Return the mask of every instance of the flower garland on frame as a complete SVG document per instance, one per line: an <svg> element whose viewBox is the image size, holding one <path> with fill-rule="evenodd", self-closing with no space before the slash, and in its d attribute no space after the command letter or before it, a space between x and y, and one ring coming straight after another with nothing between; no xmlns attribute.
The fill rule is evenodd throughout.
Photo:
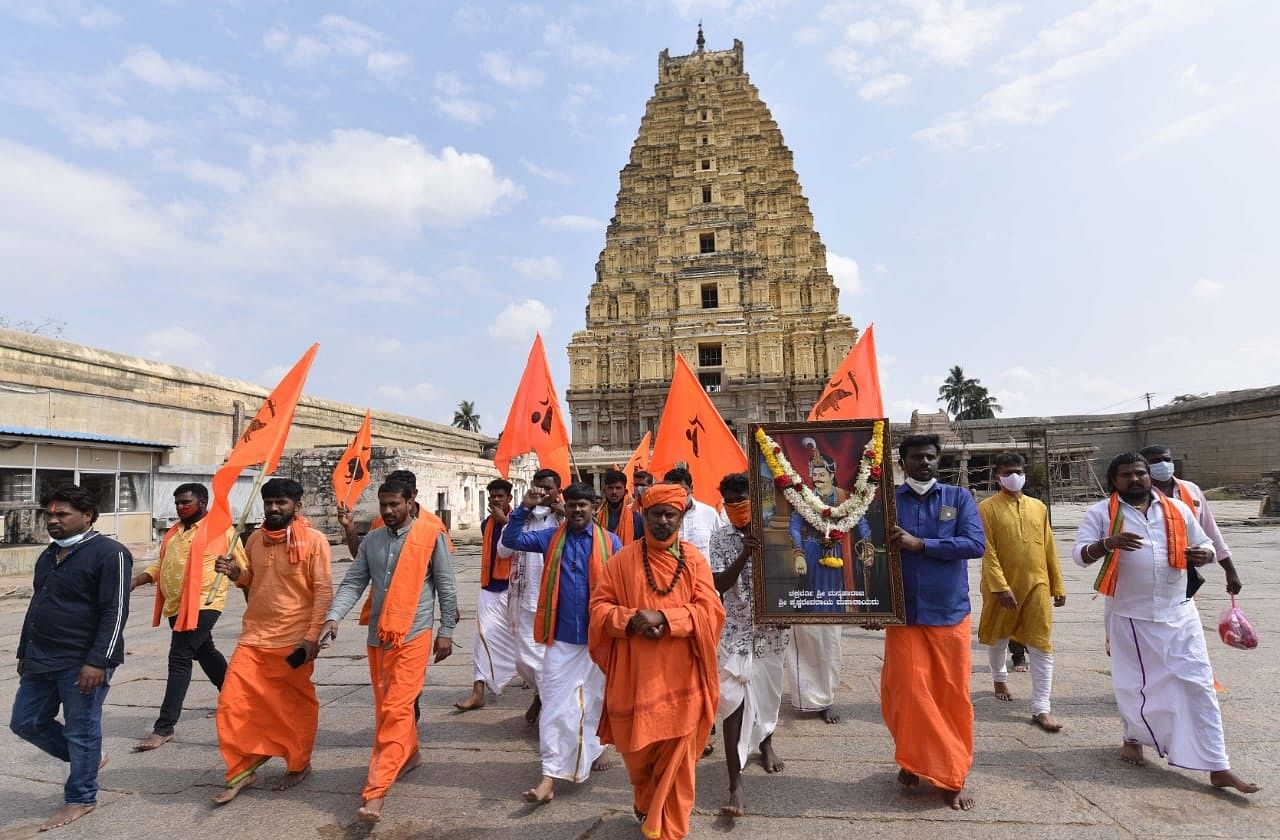
<svg viewBox="0 0 1280 840"><path fill-rule="evenodd" d="M774 478L774 483L794 509L817 531L823 534L826 541L835 542L842 540L860 521L872 503L882 475L884 421L876 421L873 426L871 441L863 452L854 486L848 498L838 506L832 506L820 498L809 486L805 485L779 445L761 428L756 428L755 439L762 455Z"/></svg>

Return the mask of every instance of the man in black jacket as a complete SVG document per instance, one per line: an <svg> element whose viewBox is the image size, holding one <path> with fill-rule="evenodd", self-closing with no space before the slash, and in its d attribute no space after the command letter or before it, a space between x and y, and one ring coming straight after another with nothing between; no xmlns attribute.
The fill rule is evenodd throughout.
<svg viewBox="0 0 1280 840"><path fill-rule="evenodd" d="M14 733L71 766L64 788L65 805L39 828L43 831L67 825L92 811L96 805L98 771L106 761L102 753L101 713L113 670L124 660L123 630L127 620L132 557L125 547L91 529L98 515L96 496L81 487L65 484L40 501L48 516L48 532L54 541L36 560L34 591L23 625L17 652L20 680L9 725ZM63 722L55 719L61 705Z"/></svg>

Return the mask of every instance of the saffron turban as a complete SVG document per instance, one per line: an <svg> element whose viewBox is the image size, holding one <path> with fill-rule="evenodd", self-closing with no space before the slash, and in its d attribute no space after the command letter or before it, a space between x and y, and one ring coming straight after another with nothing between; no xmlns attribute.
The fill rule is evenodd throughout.
<svg viewBox="0 0 1280 840"><path fill-rule="evenodd" d="M657 505L667 505L675 508L683 512L688 504L688 493L683 485L671 483L662 483L653 485L646 489L639 501L643 511Z"/></svg>

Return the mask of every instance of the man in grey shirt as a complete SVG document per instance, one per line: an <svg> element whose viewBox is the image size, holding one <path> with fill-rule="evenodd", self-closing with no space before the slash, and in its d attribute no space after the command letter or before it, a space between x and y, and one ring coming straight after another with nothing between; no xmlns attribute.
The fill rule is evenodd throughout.
<svg viewBox="0 0 1280 840"><path fill-rule="evenodd" d="M370 824L378 821L388 788L400 776L421 764L413 706L422 689L429 657L433 650L436 663L452 654L452 636L456 619L456 586L450 541L442 521L423 510L413 515L413 489L401 482L387 481L378 490L378 499L384 526L366 535L350 568L337 588L321 636L322 641L336 638L339 623L370 587L367 646L375 709L375 737L368 776L357 818ZM441 627L432 646L435 600L440 598Z"/></svg>

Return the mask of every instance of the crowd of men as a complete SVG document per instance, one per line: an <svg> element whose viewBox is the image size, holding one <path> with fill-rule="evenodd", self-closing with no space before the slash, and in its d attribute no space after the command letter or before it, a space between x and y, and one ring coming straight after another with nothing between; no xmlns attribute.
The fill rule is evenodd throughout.
<svg viewBox="0 0 1280 840"><path fill-rule="evenodd" d="M113 673L122 662L130 590L156 585L153 626L167 619L171 629L167 684L154 727L133 749L145 753L172 741L196 661L220 694L215 717L226 786L212 801L224 806L257 782L261 766L275 756L287 765L272 789L292 788L309 776L319 717L313 662L361 599L376 730L357 819L374 824L395 781L421 764L418 702L430 663L450 657L459 615L453 544L443 522L420 506L413 474L399 470L377 488L380 516L362 539L349 509L338 510L354 560L335 588L327 539L302 516L302 486L278 477L261 486L265 521L240 545L238 534L199 535L208 507L208 490L186 483L174 492L178 521L164 536L157 560L134 577L129 550L95 530L97 499L86 489L65 485L42 499L52 542L36 562L34 591L17 649L19 680L11 731L69 765L64 805L40 829L67 825L95 809L103 754L100 716ZM483 522L471 692L455 709L472 711L519 680L535 692L524 718L538 729L541 779L521 795L535 806L552 802L557 783L581 784L620 756L633 787L635 815L646 838L685 838L694 801L695 769L720 721L729 780L724 816L746 813L741 771L753 752L770 775L785 770L773 743L791 650L794 705L833 722L840 661L824 634L755 623L753 558L759 555L746 473L727 474L719 484L722 511L695 500L689 471L674 468L658 484L644 471L605 474L602 500L589 483L563 484L556 471L540 470L517 505L505 479L489 483L489 514ZM973 760L968 563L982 558L980 641L988 647L994 695L1011 702L1006 655L1014 641L1026 647L1031 673L1030 720L1048 733L1064 727L1051 713L1053 611L1067 596L1044 503L1024 494L1025 462L1014 452L995 459L1000 491L978 504L968 489L938 482L941 446L936 436L915 435L898 446L905 481L895 489L897 521L888 535L901 560L906 624L864 624L885 634L880 701L904 787L932 784L954 810L974 807L965 785ZM1108 497L1087 510L1071 556L1080 567L1101 566L1095 587L1102 594L1114 692L1123 725L1122 760L1141 765L1148 746L1174 766L1208 772L1210 784L1249 794L1259 789L1230 770L1212 669L1193 596L1203 579L1196 569L1217 560L1232 594L1242 586L1204 495L1195 484L1173 477L1172 452L1153 447L1116 456L1107 468ZM241 633L229 663L210 635L233 586L246 597ZM817 673L802 691L801 666Z"/></svg>

